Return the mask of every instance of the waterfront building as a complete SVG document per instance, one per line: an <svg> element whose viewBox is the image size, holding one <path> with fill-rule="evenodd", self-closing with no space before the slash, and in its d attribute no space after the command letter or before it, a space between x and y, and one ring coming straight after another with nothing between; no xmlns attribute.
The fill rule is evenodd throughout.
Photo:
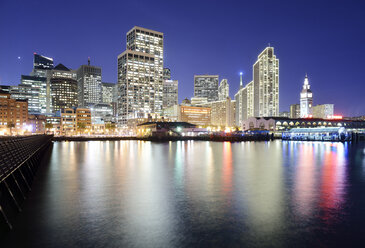
<svg viewBox="0 0 365 248"><path fill-rule="evenodd" d="M313 96L310 87L307 75L306 74L304 81L303 88L300 94L300 117L303 118L307 117L311 117L312 113Z"/></svg>
<svg viewBox="0 0 365 248"><path fill-rule="evenodd" d="M44 77L33 76L21 75L21 83L17 86L11 86L10 89L11 98L15 99L24 100L28 100L28 110L30 114L43 114L47 113L47 79Z"/></svg>
<svg viewBox="0 0 365 248"><path fill-rule="evenodd" d="M129 132L128 134L131 135L136 135L137 133L137 128L140 124L148 122L164 122L175 121L171 119L164 116L159 115L161 114L151 113L147 113L143 116L138 117L140 118L128 119L127 124L127 128Z"/></svg>
<svg viewBox="0 0 365 248"><path fill-rule="evenodd" d="M355 120L348 120L339 118L337 119L308 118L299 118L293 119L285 117L251 117L244 121L241 127L244 130L259 130L282 131L289 130L293 128L305 128L328 127L343 127L351 129L365 129L365 121Z"/></svg>
<svg viewBox="0 0 365 248"><path fill-rule="evenodd" d="M28 116L28 104L26 100L20 100L12 99L9 93L0 91L0 131L2 134L9 133L14 131L18 133L25 130L27 126ZM10 130L8 132L4 130Z"/></svg>
<svg viewBox="0 0 365 248"><path fill-rule="evenodd" d="M91 110L87 108L76 108L75 115L76 113L76 129L78 133L90 132L91 131L92 121L91 114Z"/></svg>
<svg viewBox="0 0 365 248"><path fill-rule="evenodd" d="M211 108L209 107L196 106L184 105L176 105L171 107L163 109L163 116L169 120L171 121L186 122L191 123L197 125L206 126L211 124Z"/></svg>
<svg viewBox="0 0 365 248"><path fill-rule="evenodd" d="M138 125L137 128L137 136L140 137L158 137L156 138L168 137L172 136L176 137L188 135L189 136L194 136L201 132L203 130L196 128L196 125L190 123L182 122L165 122L153 121L151 122L146 122Z"/></svg>
<svg viewBox="0 0 365 248"><path fill-rule="evenodd" d="M216 126L231 127L235 125L235 100L231 100L231 99L232 98L228 97L224 100L218 101L208 103L203 105L205 107L210 107L211 109L211 125Z"/></svg>
<svg viewBox="0 0 365 248"><path fill-rule="evenodd" d="M168 68L163 68L163 80L171 80L171 70Z"/></svg>
<svg viewBox="0 0 365 248"><path fill-rule="evenodd" d="M254 116L258 117L279 116L279 61L274 53L274 47L266 47L259 55L257 60L253 67L253 77L254 99Z"/></svg>
<svg viewBox="0 0 365 248"><path fill-rule="evenodd" d="M88 65L82 65L78 68L77 72L78 92L78 107L88 107L93 104L102 103L102 69L99 67L90 65L90 58L88 61Z"/></svg>
<svg viewBox="0 0 365 248"><path fill-rule="evenodd" d="M293 104L291 105L290 106L290 118L300 118L300 106L302 105L298 104Z"/></svg>
<svg viewBox="0 0 365 248"><path fill-rule="evenodd" d="M185 122L186 122L197 125L206 126L211 124L211 108L207 107L187 106L180 106L180 120L178 121Z"/></svg>
<svg viewBox="0 0 365 248"><path fill-rule="evenodd" d="M66 135L72 135L76 134L77 123L76 120L76 114L74 109L72 108L68 108L64 109L61 109L60 112L61 134Z"/></svg>
<svg viewBox="0 0 365 248"><path fill-rule="evenodd" d="M45 115L34 114L30 114L29 116L28 114L28 120L27 131L31 132L32 133L43 134L45 133L45 129L46 117Z"/></svg>
<svg viewBox="0 0 365 248"><path fill-rule="evenodd" d="M240 88L236 94L235 95L235 125L238 126L242 126L243 121L249 118L254 116L254 82L252 81L249 83L244 87L242 87L242 76L241 74Z"/></svg>
<svg viewBox="0 0 365 248"><path fill-rule="evenodd" d="M170 107L175 105L178 104L178 81L176 80L169 80L165 79L163 83L163 108Z"/></svg>
<svg viewBox="0 0 365 248"><path fill-rule="evenodd" d="M126 50L118 56L118 122L121 127L127 125L127 120L137 118L145 113L161 113L163 104L163 33L152 30L139 27L133 27L127 34Z"/></svg>
<svg viewBox="0 0 365 248"><path fill-rule="evenodd" d="M208 102L217 101L218 99L218 84L219 76L217 75L194 75L194 97L203 97L207 98Z"/></svg>
<svg viewBox="0 0 365 248"><path fill-rule="evenodd" d="M102 103L110 104L114 101L114 97L115 85L117 84L104 82L102 84Z"/></svg>
<svg viewBox="0 0 365 248"><path fill-rule="evenodd" d="M59 116L47 116L46 119L46 124L45 129L46 127L46 133L50 134L59 135L61 134L61 117Z"/></svg>
<svg viewBox="0 0 365 248"><path fill-rule="evenodd" d="M91 106L90 111L91 109L92 123L93 125L97 123L114 122L115 122L115 118L113 114L113 109L112 104L104 103L101 103Z"/></svg>
<svg viewBox="0 0 365 248"><path fill-rule="evenodd" d="M334 104L323 104L319 105L313 106L312 110L312 114L313 118L331 118L334 114Z"/></svg>
<svg viewBox="0 0 365 248"><path fill-rule="evenodd" d="M228 80L226 79L222 79L218 88L218 100L221 101L227 99L228 96L229 98L229 87Z"/></svg>
<svg viewBox="0 0 365 248"><path fill-rule="evenodd" d="M73 108L78 106L78 84L76 78L76 73L63 65L59 63L52 71L52 75L50 81L50 87L52 99L52 112L55 113L59 112L62 109L69 108Z"/></svg>

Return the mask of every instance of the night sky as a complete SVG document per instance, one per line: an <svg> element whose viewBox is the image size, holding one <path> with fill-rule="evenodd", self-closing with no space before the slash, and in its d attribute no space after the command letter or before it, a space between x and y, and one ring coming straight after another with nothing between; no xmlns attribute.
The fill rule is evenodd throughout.
<svg viewBox="0 0 365 248"><path fill-rule="evenodd" d="M89 55L93 64L102 67L103 82L117 82L117 56L125 50L126 32L134 26L139 26L163 32L165 36L165 66L171 69L173 79L179 80L179 101L193 96L193 74L218 74L221 78L227 78L230 85L230 94L232 98L239 87L239 71L244 72L244 85L252 80L252 67L258 55L269 43L275 48L275 52L280 61L280 111L288 111L290 104L299 103L299 94L307 72L314 96L314 104L335 103L335 113L347 116L365 115L365 1L227 1L172 1L136 1L34 1L0 0L0 84L19 84L21 74L28 74L32 71L33 52L54 58L55 64L62 63L69 68L76 69L82 64L86 64Z"/></svg>

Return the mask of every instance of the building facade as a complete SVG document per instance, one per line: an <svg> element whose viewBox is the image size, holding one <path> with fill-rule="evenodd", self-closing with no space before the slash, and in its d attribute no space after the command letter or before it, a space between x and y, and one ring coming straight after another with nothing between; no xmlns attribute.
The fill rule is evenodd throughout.
<svg viewBox="0 0 365 248"><path fill-rule="evenodd" d="M46 115L34 115L30 114L32 115L28 115L28 126L27 130L31 132L31 133L44 134L45 132Z"/></svg>
<svg viewBox="0 0 365 248"><path fill-rule="evenodd" d="M17 86L11 86L10 89L11 96L13 99L26 100L28 101L28 110L30 114L43 114L47 113L47 79L44 77L21 75L21 83Z"/></svg>
<svg viewBox="0 0 365 248"><path fill-rule="evenodd" d="M184 122L191 123L197 125L203 126L207 126L211 124L211 108L209 107L194 106L186 105L174 105L174 106L167 108L166 107L163 111L163 116L169 120L172 121Z"/></svg>
<svg viewBox="0 0 365 248"><path fill-rule="evenodd" d="M72 108L69 108L65 109L61 109L60 112L61 134L66 135L72 135L76 134L77 125L76 120L76 114L74 109Z"/></svg>
<svg viewBox="0 0 365 248"><path fill-rule="evenodd" d="M302 118L311 117L312 113L313 96L310 87L307 75L306 74L304 81L303 88L300 94L300 117Z"/></svg>
<svg viewBox="0 0 365 248"><path fill-rule="evenodd" d="M218 100L220 101L225 100L228 96L229 98L229 87L228 80L226 79L222 79L218 88Z"/></svg>
<svg viewBox="0 0 365 248"><path fill-rule="evenodd" d="M76 78L76 73L63 65L59 63L52 71L52 75L50 81L50 87L52 102L52 112L55 113L59 112L61 109L70 108L74 108L78 106L78 84Z"/></svg>
<svg viewBox="0 0 365 248"><path fill-rule="evenodd" d="M30 75L33 76L46 78L46 114L48 114L52 113L52 99L50 85L50 81L52 73L53 68L54 70L54 65L53 58L48 57L34 53L33 62L33 69Z"/></svg>
<svg viewBox="0 0 365 248"><path fill-rule="evenodd" d="M291 105L290 106L290 118L300 118L300 104L293 104Z"/></svg>
<svg viewBox="0 0 365 248"><path fill-rule="evenodd" d="M14 131L18 133L26 130L27 126L28 116L28 104L26 100L21 100L11 99L10 94L0 91L0 129L9 130L9 132L1 131L1 132L9 134L14 132Z"/></svg>
<svg viewBox="0 0 365 248"><path fill-rule="evenodd" d="M164 80L163 87L163 108L170 107L178 104L178 81L176 80Z"/></svg>
<svg viewBox="0 0 365 248"><path fill-rule="evenodd" d="M279 116L279 61L274 53L274 47L266 47L259 55L257 60L253 67L253 75L254 97L254 116L256 117Z"/></svg>
<svg viewBox="0 0 365 248"><path fill-rule="evenodd" d="M90 132L92 127L92 123L91 110L87 108L77 108L75 112L76 116L76 128L77 132L81 133Z"/></svg>
<svg viewBox="0 0 365 248"><path fill-rule="evenodd" d="M331 118L334 114L334 104L323 104L319 105L313 106L312 110L312 114L313 118L323 118L323 119L327 118Z"/></svg>
<svg viewBox="0 0 365 248"><path fill-rule="evenodd" d="M218 126L229 127L233 127L235 124L235 100L231 100L231 99L232 98L228 97L224 100L218 101L205 104L204 107L210 107L211 109L211 125Z"/></svg>
<svg viewBox="0 0 365 248"><path fill-rule="evenodd" d="M114 83L110 83L104 82L102 84L102 103L111 104L113 101L113 96L115 88L115 84Z"/></svg>
<svg viewBox="0 0 365 248"><path fill-rule="evenodd" d="M127 120L136 118L147 113L161 113L163 104L163 33L139 27L133 27L127 34L127 43L126 50L118 56L118 122L120 126L126 126Z"/></svg>
<svg viewBox="0 0 365 248"><path fill-rule="evenodd" d="M101 103L102 99L102 71L100 67L92 66L90 64L90 59L88 65L83 65L79 67L77 71L78 93L78 107L87 107L94 104Z"/></svg>
<svg viewBox="0 0 365 248"><path fill-rule="evenodd" d="M203 97L207 98L208 102L218 101L218 90L219 76L217 75L194 75L194 97Z"/></svg>
<svg viewBox="0 0 365 248"><path fill-rule="evenodd" d="M237 126L241 126L244 120L246 120L246 119L254 116L254 86L253 81L249 82L245 87L241 87L235 95L235 125ZM242 76L241 78L241 83L242 81Z"/></svg>

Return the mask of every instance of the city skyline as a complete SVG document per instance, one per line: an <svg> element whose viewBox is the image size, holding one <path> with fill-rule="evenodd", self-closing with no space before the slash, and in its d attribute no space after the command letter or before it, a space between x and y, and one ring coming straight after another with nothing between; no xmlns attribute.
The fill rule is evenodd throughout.
<svg viewBox="0 0 365 248"><path fill-rule="evenodd" d="M92 64L103 68L103 81L116 83L117 67L116 56L122 52L125 45L125 33L134 26L141 26L164 33L165 67L170 67L172 78L179 81L179 103L186 97L193 97L194 75L209 74L228 79L232 98L239 88L239 71L243 72L243 85L249 83L253 78L252 66L256 60L258 55L270 42L280 59L280 111L288 111L290 104L299 103L298 94L301 90L303 78L306 72L317 97L313 104L334 103L336 107L336 114L351 116L363 115L365 107L361 97L362 81L360 68L364 65L355 53L364 53L364 48L360 45L365 35L358 31L363 17L359 15L362 5L351 3L349 8L343 10L338 2L328 6L323 3L314 4L310 2L300 5L288 4L284 11L299 15L291 25L284 21L294 19L289 13L281 17L275 16L270 27L263 28L263 23L252 25L248 22L249 16L259 12L258 6L250 2L243 11L247 14L234 15L231 19L218 23L223 18L208 18L195 24L196 27L178 22L183 10L192 15L192 20L197 19L197 10L187 10L187 7L177 4L168 7L175 10L174 16L165 8L165 14L172 18L153 18L147 22L147 17L131 18L115 27L111 20L104 20L96 26L109 26L112 31L99 30L102 37L82 37L90 29L78 30L81 39L68 43L51 42L48 37L59 37L55 30L36 35L29 33L26 43L19 39L19 32L28 26L15 22L11 30L2 42L5 46L12 42L11 49L4 51L0 61L0 84L16 85L20 83L20 74L27 75L31 70L33 52L52 57L56 64L62 63L69 68L76 69L81 65L86 63L87 57L91 56ZM40 2L32 6L10 2L1 4L3 9L9 9L8 13L3 13L1 19L18 10L22 13L26 10L30 13L34 10L40 11L49 9ZM219 7L237 13L232 3L223 5L209 6L210 13L216 13ZM154 6L147 2L147 9L158 11L155 14L162 14L158 7L163 2L159 2ZM103 15L113 11L111 6L103 6L100 10ZM261 8L266 14L272 15L265 6ZM293 28L289 36L285 34L289 26ZM11 27L0 26L2 33ZM342 15L334 16L338 9L342 10ZM232 33L228 39L225 35L224 30ZM139 4L128 3L128 7L135 7ZM73 11L80 9L81 5L76 4ZM264 31L265 35L257 34L260 28ZM275 8L277 16L284 13ZM345 91L342 85L351 85ZM279 23L283 24L281 28L274 26ZM88 10L96 8L98 6L89 6ZM191 32L186 36L188 25ZM324 14L319 12L326 7ZM239 32L232 32L232 30L243 30ZM327 34L320 34L325 29ZM251 15L247 9L253 10ZM72 16L67 22L74 20ZM347 63L350 58L353 63ZM197 44L191 45L192 40ZM214 36L206 37L210 33ZM340 93L344 96L339 98Z"/></svg>

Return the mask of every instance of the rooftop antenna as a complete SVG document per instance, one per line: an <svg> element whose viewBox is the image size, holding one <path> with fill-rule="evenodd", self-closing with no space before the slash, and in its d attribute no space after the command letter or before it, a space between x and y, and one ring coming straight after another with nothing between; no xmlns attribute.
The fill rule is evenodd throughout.
<svg viewBox="0 0 365 248"><path fill-rule="evenodd" d="M90 67L90 57L88 57L88 64Z"/></svg>
<svg viewBox="0 0 365 248"><path fill-rule="evenodd" d="M242 77L243 73L241 71L240 73L240 85L241 89L243 86L243 82Z"/></svg>

